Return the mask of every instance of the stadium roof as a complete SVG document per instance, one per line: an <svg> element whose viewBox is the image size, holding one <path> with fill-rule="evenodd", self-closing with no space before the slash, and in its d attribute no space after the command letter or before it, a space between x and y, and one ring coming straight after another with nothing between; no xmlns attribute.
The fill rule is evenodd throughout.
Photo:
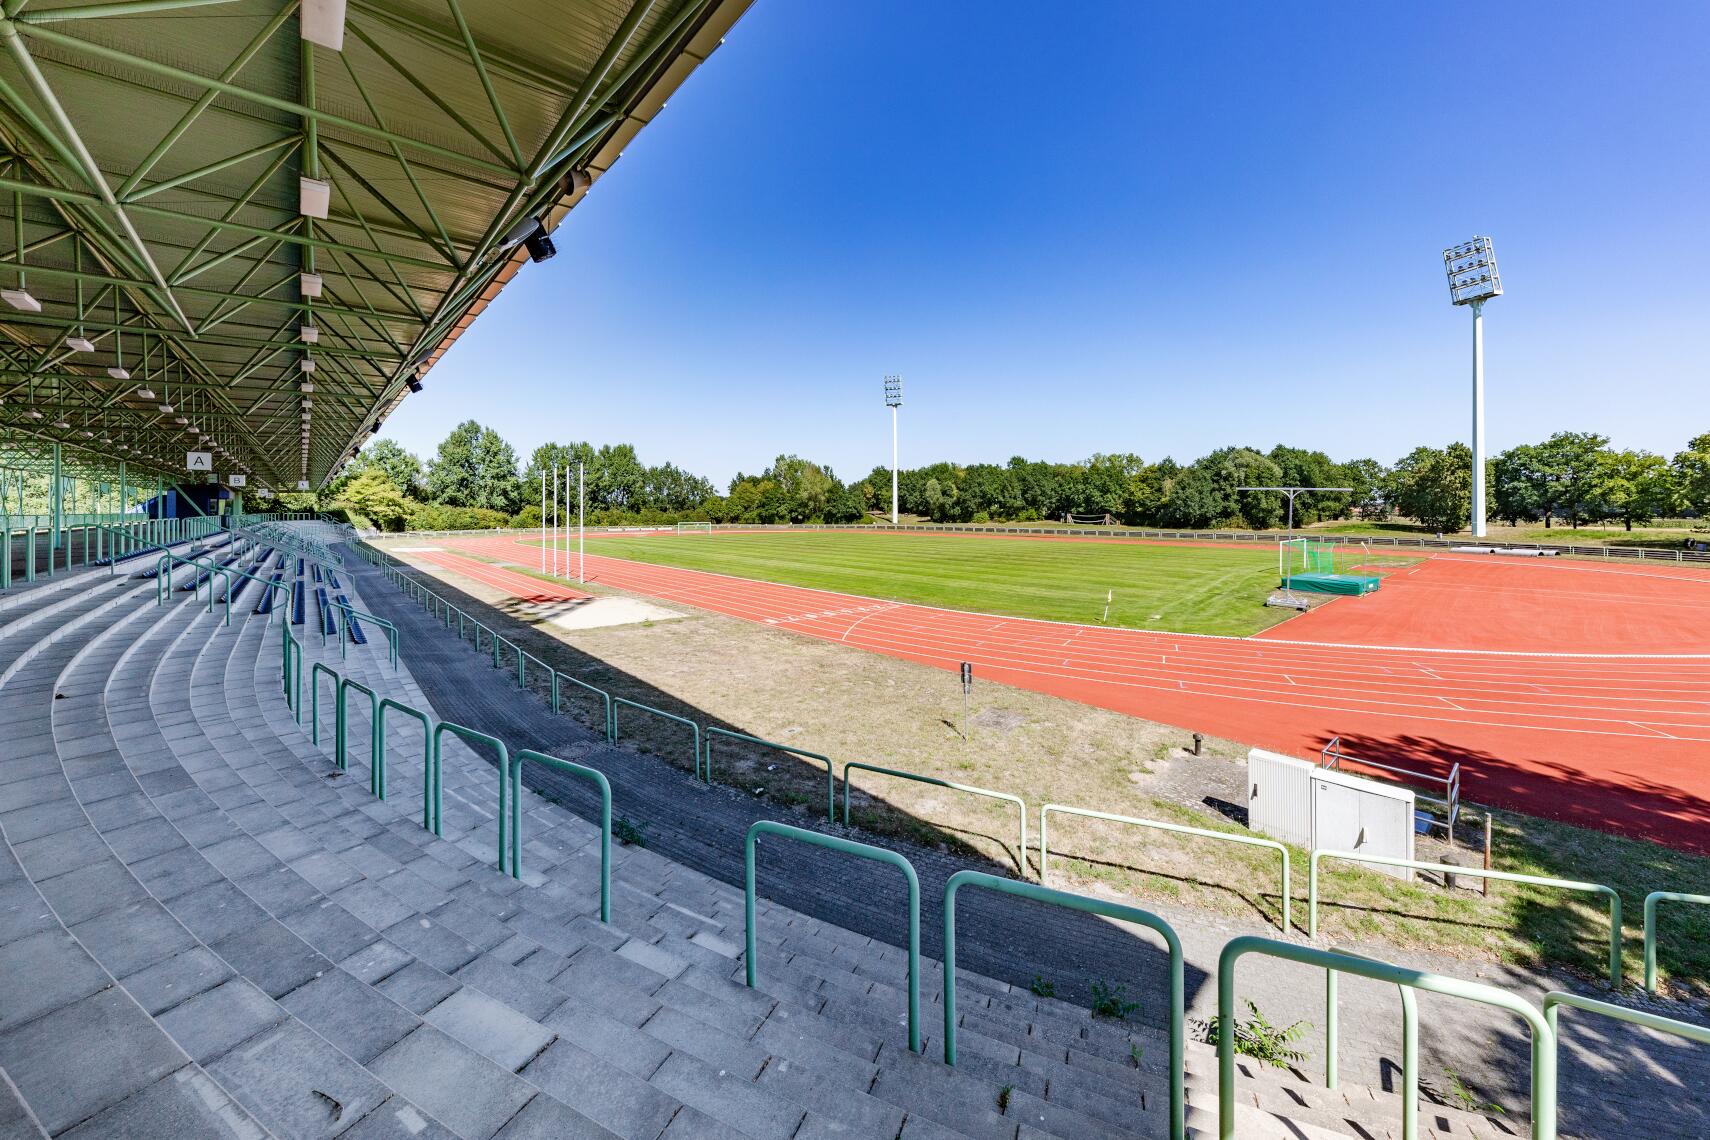
<svg viewBox="0 0 1710 1140"><path fill-rule="evenodd" d="M525 245L507 246L533 216L550 232L711 50L751 0L348 0L7 0L0 0L0 439L13 450L61 441L93 461L127 459L138 467L183 472L185 450L215 450L215 470L247 472L257 484L290 491L303 478L318 486L358 446L530 256Z"/></svg>

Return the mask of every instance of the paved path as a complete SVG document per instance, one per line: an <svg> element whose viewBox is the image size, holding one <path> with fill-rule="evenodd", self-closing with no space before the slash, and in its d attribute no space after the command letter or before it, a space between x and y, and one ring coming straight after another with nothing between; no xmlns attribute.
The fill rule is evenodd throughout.
<svg viewBox="0 0 1710 1140"><path fill-rule="evenodd" d="M482 659L355 558L350 567L375 610L400 625L408 666L442 717L494 731L513 744L571 756L598 756L612 783L619 814L646 822L649 848L728 883L742 882L741 837L753 820L777 817L777 808L728 788L696 786L679 770L651 756L616 751L569 719L554 717L536 697L501 685L470 685L467 676ZM1098 920L1016 900L969 893L959 907L960 965L1023 987L1037 974L1054 981L1059 994L1083 1002L1094 980L1124 985L1141 1006L1136 1016L1156 1028L1165 959L1149 938ZM1704 1136L1710 1128L1710 1060L1649 1033L1598 1024L1578 1027L1564 1053L1564 1136ZM798 910L895 945L902 938L903 895L896 874L806 848L762 856L762 893ZM1441 1088L1451 1068L1488 1099L1523 1105L1528 1062L1522 1026L1473 1006L1423 995L1421 999L1425 1083ZM1399 1007L1393 990L1352 979L1342 985L1344 1075L1353 1082L1395 1088ZM1235 934L1277 935L1275 928L1159 905L1184 945L1190 1015L1204 1019L1216 1010L1215 965L1224 943ZM1241 967L1241 993L1254 998L1275 1023L1305 1019L1314 1026L1308 1047L1321 1064L1322 975L1290 965L1252 958ZM1568 979L1364 946L1357 949L1400 963L1500 984L1536 1000L1546 988L1574 988ZM886 844L907 853L922 879L924 953L940 954L937 902L948 874L972 864L1001 875L1005 870L899 843ZM545 635L465 597L456 600L534 652L550 644ZM595 808L584 788L531 769L529 782L583 815ZM1602 1076L1618 1065L1631 1084ZM1669 1104L1668 1120L1659 1122L1653 1105Z"/></svg>

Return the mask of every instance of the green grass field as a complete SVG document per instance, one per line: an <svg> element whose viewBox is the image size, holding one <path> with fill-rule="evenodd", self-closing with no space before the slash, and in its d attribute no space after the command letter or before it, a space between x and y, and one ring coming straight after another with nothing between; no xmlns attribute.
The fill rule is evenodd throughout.
<svg viewBox="0 0 1710 1140"><path fill-rule="evenodd" d="M879 598L1001 614L1088 623L1101 622L1107 591L1114 591L1108 625L1174 631L1245 636L1282 621L1290 611L1264 607L1264 600L1277 583L1277 554L1270 546L1237 549L977 537L807 531L801 532L588 536L587 549L592 553Z"/></svg>

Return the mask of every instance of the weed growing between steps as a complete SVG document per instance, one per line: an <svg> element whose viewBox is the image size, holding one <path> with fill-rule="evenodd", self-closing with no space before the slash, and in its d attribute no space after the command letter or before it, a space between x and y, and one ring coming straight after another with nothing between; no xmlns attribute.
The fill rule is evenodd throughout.
<svg viewBox="0 0 1710 1140"><path fill-rule="evenodd" d="M1295 1045L1312 1028L1306 1021L1297 1021L1285 1027L1274 1026L1265 1016L1253 1000L1244 999L1249 1015L1245 1019L1237 1018L1233 1024L1234 1052L1239 1055L1250 1058L1270 1067L1288 1069L1308 1061L1308 1054ZM1220 1039L1221 1015L1216 1015L1204 1023L1204 1041L1215 1046Z"/></svg>

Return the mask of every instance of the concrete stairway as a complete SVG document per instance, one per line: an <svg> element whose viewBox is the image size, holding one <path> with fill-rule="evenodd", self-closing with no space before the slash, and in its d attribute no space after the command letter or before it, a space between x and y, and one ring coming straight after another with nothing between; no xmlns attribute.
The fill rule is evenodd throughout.
<svg viewBox="0 0 1710 1140"><path fill-rule="evenodd" d="M352 702L350 770L331 765L332 699L323 687L320 748L279 696L279 628L250 614L258 594L234 604L231 627L179 594L157 609L153 582L94 577L0 613L0 831L0 977L0 1135L662 1137L1082 1138L1167 1135L1166 1047L1159 1038L975 975L959 975L961 1064L939 1063L936 963L922 977L925 1054L906 1050L902 951L761 900L762 989L742 985L742 893L639 846L615 848L612 923L597 922L597 830L581 817L525 792L522 882L495 870L497 781L493 766L459 743L446 750L443 839L421 828L421 730L401 717L389 722L389 799L369 795L367 701ZM1283 1073L1243 1065L1241 1137L1399 1136L1400 1103L1385 1092L1350 1087L1333 1094ZM304 649L379 692L428 708L408 672L387 666L381 638L340 655L312 631ZM1215 1132L1215 1061L1207 1046L1189 1046L1189 1127ZM1482 1118L1425 1106L1421 1123L1436 1136L1502 1135ZM504 683L476 667L474 684Z"/></svg>

